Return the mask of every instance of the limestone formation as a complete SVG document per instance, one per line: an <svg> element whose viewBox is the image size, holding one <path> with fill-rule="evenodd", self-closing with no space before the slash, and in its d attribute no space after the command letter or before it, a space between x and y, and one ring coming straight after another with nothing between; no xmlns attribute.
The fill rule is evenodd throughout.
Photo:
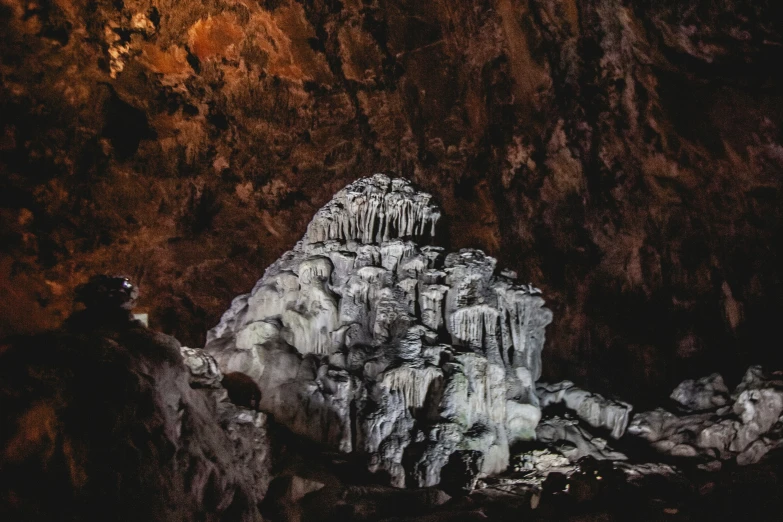
<svg viewBox="0 0 783 522"><path fill-rule="evenodd" d="M555 404L563 404L578 415L578 417L594 428L601 428L609 430L613 438L618 439L625 433L630 417L632 406L626 402L611 400L598 394L589 392L578 387L570 381L563 381L552 385L540 383L537 387L537 392L542 408Z"/></svg>
<svg viewBox="0 0 783 522"><path fill-rule="evenodd" d="M406 181L377 174L348 185L315 215L302 241L269 267L250 293L237 297L207 338L206 351L213 355L224 372L240 371L252 377L262 389L262 407L292 431L340 451L367 454L370 471L387 472L393 485L433 486L441 481L441 472L449 462L468 462L481 476L503 471L509 464L509 442L533 438L541 414L534 384L540 376L544 331L553 318L536 288L494 274L496 260L475 249L446 254L441 247L423 244L432 240L440 213L428 194L418 192Z"/></svg>
<svg viewBox="0 0 783 522"><path fill-rule="evenodd" d="M693 409L705 409L708 404L714 405L724 400L727 405L714 411L679 416L660 408L653 411L636 414L627 431L631 434L646 439L661 453L682 457L698 457L725 460L735 458L739 465L756 463L773 448L780 446L783 429L783 375L765 375L760 366L753 366L748 369L743 380L731 395L731 405L721 390L722 379L715 375L696 381L687 381L678 386L673 395L682 405L688 405Z"/></svg>
<svg viewBox="0 0 783 522"><path fill-rule="evenodd" d="M684 410L694 412L714 410L726 405L729 399L729 391L725 384L721 375L714 373L709 376L701 378L697 380L687 380L678 385L672 393L670 398L678 403Z"/></svg>
<svg viewBox="0 0 783 522"><path fill-rule="evenodd" d="M223 376L214 358L200 349L189 348L183 346L180 350L183 358L183 362L190 372L190 382L192 387L199 388L214 388L219 387Z"/></svg>
<svg viewBox="0 0 783 522"><path fill-rule="evenodd" d="M578 420L558 417L543 420L537 428L536 432L538 441L555 445L560 453L573 462L588 456L598 460L604 460L619 461L628 459L625 455L612 449L606 440L600 437L595 437L580 425Z"/></svg>
<svg viewBox="0 0 783 522"><path fill-rule="evenodd" d="M574 469L570 460L558 451L547 448L534 450L515 456L513 463L514 471L523 472L536 472L539 485L543 480L547 474L554 471L564 473L570 472Z"/></svg>
<svg viewBox="0 0 783 522"><path fill-rule="evenodd" d="M227 390L225 386L226 382L214 358L201 349L181 347L183 361L189 372L189 383L192 388L203 395L231 447L235 467L239 467L249 479L257 499L264 499L272 477L271 437L268 432L268 418L267 414L247 408L230 398L231 390Z"/></svg>

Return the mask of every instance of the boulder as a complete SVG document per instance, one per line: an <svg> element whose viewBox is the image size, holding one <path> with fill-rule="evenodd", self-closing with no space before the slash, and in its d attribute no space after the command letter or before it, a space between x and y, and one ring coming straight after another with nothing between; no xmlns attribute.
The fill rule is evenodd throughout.
<svg viewBox="0 0 783 522"><path fill-rule="evenodd" d="M715 410L726 405L729 401L729 391L725 384L721 375L714 373L709 376L694 380L686 380L676 387L672 393L670 398L679 404L685 411L696 412Z"/></svg>

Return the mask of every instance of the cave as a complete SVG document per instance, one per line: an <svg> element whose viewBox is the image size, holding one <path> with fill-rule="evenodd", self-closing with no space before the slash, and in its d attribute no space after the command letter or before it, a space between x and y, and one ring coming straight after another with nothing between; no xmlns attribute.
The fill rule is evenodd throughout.
<svg viewBox="0 0 783 522"><path fill-rule="evenodd" d="M773 1L523 0L348 0L170 3L141 0L0 0L0 484L0 517L4 520L701 520L776 519L783 508L783 357L776 325L783 302L783 8Z"/></svg>

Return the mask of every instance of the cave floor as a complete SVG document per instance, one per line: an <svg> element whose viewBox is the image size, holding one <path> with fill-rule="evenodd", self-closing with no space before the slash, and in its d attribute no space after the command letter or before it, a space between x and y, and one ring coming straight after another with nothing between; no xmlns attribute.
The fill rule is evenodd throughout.
<svg viewBox="0 0 783 522"><path fill-rule="evenodd" d="M272 520L298 520L310 522L383 520L388 522L497 520L502 521L537 521L552 520L575 521L667 521L736 520L777 521L783 519L783 451L772 452L762 463L744 467L728 466L717 472L704 471L692 466L678 466L676 475L650 474L630 480L621 472L600 484L563 491L538 493L524 482L524 473L511 472L482 481L479 488L467 495L454 497L438 506L409 500L400 490L366 483L367 476L353 475L343 459L299 460L298 469L310 468L306 475L327 484L323 489L305 496L294 510L286 510L268 518Z"/></svg>
<svg viewBox="0 0 783 522"><path fill-rule="evenodd" d="M783 519L783 452L778 451L762 463L714 472L680 468L681 473L674 476L649 475L635 482L619 481L593 492L593 496L580 501L570 494L544 494L535 510L530 506L530 494L523 490L508 492L497 489L491 483L484 489L475 491L463 499L451 500L456 504L479 507L492 520L647 521L760 520L778 521Z"/></svg>

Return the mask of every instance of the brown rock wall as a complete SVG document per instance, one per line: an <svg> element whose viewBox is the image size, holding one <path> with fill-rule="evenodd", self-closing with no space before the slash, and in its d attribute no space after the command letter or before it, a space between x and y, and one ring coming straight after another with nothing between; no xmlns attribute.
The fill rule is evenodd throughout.
<svg viewBox="0 0 783 522"><path fill-rule="evenodd" d="M379 171L393 171L435 194L444 210L443 236L451 247L480 247L545 290L555 313L544 364L550 377L568 377L592 389L631 393L670 388L691 367L753 359L781 359L764 339L773 333L780 304L782 126L783 118L781 8L772 1L657 2L608 0L347 1L177 2L166 1L0 0L0 193L2 226L0 331L29 332L58 324L70 311L72 289L95 272L125 272L140 284L151 323L195 346L235 295L248 290L266 267L301 236L312 214L348 181Z"/></svg>

